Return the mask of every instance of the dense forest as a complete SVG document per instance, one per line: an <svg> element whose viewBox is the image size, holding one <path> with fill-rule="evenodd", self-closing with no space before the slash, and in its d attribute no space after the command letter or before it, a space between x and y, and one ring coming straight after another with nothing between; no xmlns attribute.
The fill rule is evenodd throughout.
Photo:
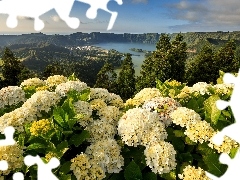
<svg viewBox="0 0 240 180"><path fill-rule="evenodd" d="M215 83L219 75L219 71L230 72L237 72L239 67L239 49L238 45L239 41L234 39L228 39L232 36L238 38L237 33L235 36L220 32L218 33L208 33L209 37L203 40L207 33L195 33L189 33L173 35L161 34L156 46L156 50L150 53L146 58L141 68L140 76L135 78L133 64L130 54L121 54L114 50L109 51L106 56L96 55L96 51L91 51L74 56L69 49L58 46L48 43L29 44L24 46L17 44L12 45L4 49L2 55L1 70L2 72L1 87L8 85L16 85L24 79L37 76L45 79L49 76L58 74L69 76L74 73L77 78L91 86L105 88L114 93L119 94L125 99L130 98L140 90L146 87L156 87L156 79L163 82L172 79L192 85L197 82ZM118 76L113 68L121 66L121 70ZM194 51L190 51L189 47L195 47L196 43L199 48ZM191 41L190 45L185 42ZM27 53L28 57L24 59ZM215 40L212 38L218 38Z"/></svg>

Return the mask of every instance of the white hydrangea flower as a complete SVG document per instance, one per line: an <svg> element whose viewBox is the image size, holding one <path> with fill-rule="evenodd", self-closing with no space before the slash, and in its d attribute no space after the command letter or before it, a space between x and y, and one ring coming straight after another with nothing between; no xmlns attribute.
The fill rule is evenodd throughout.
<svg viewBox="0 0 240 180"><path fill-rule="evenodd" d="M105 139L114 139L114 137L117 132L117 127L109 123L108 120L104 119L100 119L102 120L95 120L91 123L85 128L90 134L90 138L87 140L90 142L94 142L99 141Z"/></svg>
<svg viewBox="0 0 240 180"><path fill-rule="evenodd" d="M60 98L55 92L43 91L39 91L35 93L21 106L23 107L18 108L11 112L7 113L0 117L0 132L4 133L4 129L8 126L13 126L16 130L20 132L24 131L23 127L25 123L30 123L35 120L38 118L36 117L41 117L41 111L49 112L50 109L51 111L51 107L59 102Z"/></svg>
<svg viewBox="0 0 240 180"><path fill-rule="evenodd" d="M210 95L209 88L212 87L211 85L206 83L207 82L199 82L195 84L194 84L191 89L192 92L197 92L201 94L201 95L205 95L206 94Z"/></svg>
<svg viewBox="0 0 240 180"><path fill-rule="evenodd" d="M109 122L107 123L116 124L119 119L120 113L119 108L114 106L106 106L104 107L103 107L100 109L99 110L97 113L97 115L99 115L102 120L103 118L107 120Z"/></svg>
<svg viewBox="0 0 240 180"><path fill-rule="evenodd" d="M16 86L7 86L9 87L2 88L0 91L0 108L3 108L8 105L8 106L15 105L21 102L25 102L26 101L25 94L25 93L20 87Z"/></svg>
<svg viewBox="0 0 240 180"><path fill-rule="evenodd" d="M171 113L170 116L172 119L173 123L174 123L181 126L182 127L186 127L193 123L198 122L196 121L201 121L201 119L200 115L193 110L189 109L185 107L179 107Z"/></svg>
<svg viewBox="0 0 240 180"><path fill-rule="evenodd" d="M99 88L91 88L90 91L91 91L90 94L90 99L92 100L97 99L101 99L105 101L105 103L107 103L111 101L111 99L110 94L107 89Z"/></svg>
<svg viewBox="0 0 240 180"><path fill-rule="evenodd" d="M239 143L238 143L234 140L227 136L224 136L224 140L222 144L219 146L215 145L215 143L213 143L212 138L209 140L211 142L207 145L213 149L215 149L219 152L217 153L225 153L229 154L232 148L236 148L239 147ZM213 136L212 137L216 134L219 132L214 132Z"/></svg>
<svg viewBox="0 0 240 180"><path fill-rule="evenodd" d="M207 177L204 170L200 168L201 167L196 168L193 166L187 165L189 166L187 166L183 169L183 173L182 174L178 174L178 176L180 179L187 180L211 180L211 179Z"/></svg>
<svg viewBox="0 0 240 180"><path fill-rule="evenodd" d="M163 140L167 138L167 132L166 132L164 124L160 122L158 114L155 112L151 112L145 109L139 108L135 108L127 111L120 119L118 123L118 133L121 137L123 142L129 146L133 146L144 145L150 144L153 141L159 141Z"/></svg>
<svg viewBox="0 0 240 180"><path fill-rule="evenodd" d="M84 91L82 90L88 89L88 87L86 83L78 81L69 81L65 83L62 83L58 85L57 86L55 90L56 93L62 96L67 96L65 95L69 92L67 91L74 90L75 90L79 92Z"/></svg>
<svg viewBox="0 0 240 180"><path fill-rule="evenodd" d="M50 87L56 86L62 83L64 83L68 81L67 77L65 77L61 75L52 75L54 76L50 76L46 79L48 80L45 80L46 85Z"/></svg>
<svg viewBox="0 0 240 180"><path fill-rule="evenodd" d="M46 82L38 78L31 78L26 80L25 80L21 83L20 87L27 86L36 86L34 87L45 86L46 84Z"/></svg>
<svg viewBox="0 0 240 180"><path fill-rule="evenodd" d="M92 110L93 111L91 106L90 103L84 101L80 101L80 100L76 102L74 102L73 106L74 104L75 111L77 115L78 118L78 116L80 117L78 121L81 126L86 127L89 123L93 121L92 117L91 119L92 114Z"/></svg>
<svg viewBox="0 0 240 180"><path fill-rule="evenodd" d="M126 101L125 106L131 105L138 106L142 105L146 100L149 100L156 97L162 97L161 93L160 93L159 89L155 88L145 88L143 89L135 95L133 99L131 99L131 98Z"/></svg>
<svg viewBox="0 0 240 180"><path fill-rule="evenodd" d="M234 86L234 84L217 84L212 87L215 89L215 93L220 95L224 95L227 94L233 90Z"/></svg>
<svg viewBox="0 0 240 180"><path fill-rule="evenodd" d="M202 144L204 142L209 141L211 137L212 137L214 133L214 129L212 128L210 124L205 121L198 121L195 123L193 123L188 126L187 127L185 132L183 133L186 135L190 138L191 141L196 142L200 142Z"/></svg>
<svg viewBox="0 0 240 180"><path fill-rule="evenodd" d="M88 180L97 179L101 180L105 178L106 177L105 173L101 167L92 160L85 154L82 153L78 155L75 158L71 159L71 162L70 171L71 169L78 180Z"/></svg>
<svg viewBox="0 0 240 180"><path fill-rule="evenodd" d="M85 152L88 156L91 159L102 168L105 172L112 173L119 173L122 169L123 164L124 166L124 159L120 153L121 152L121 148L120 147L115 139L102 139L104 140L94 142L89 146L87 148Z"/></svg>
<svg viewBox="0 0 240 180"><path fill-rule="evenodd" d="M176 168L176 160L175 158L176 152L174 149L173 145L167 142L161 141L159 142L155 142L149 145L147 145L145 151L144 149L144 154L146 157L146 164L151 168L152 172L160 174L167 173Z"/></svg>
<svg viewBox="0 0 240 180"><path fill-rule="evenodd" d="M160 120L160 121L164 123L166 127L170 125L172 122L172 120L170 116L170 113L177 109L177 107L179 107L182 105L173 99L168 97L157 97L146 101L145 102L142 107L144 109L146 109L150 111L157 112L159 114Z"/></svg>

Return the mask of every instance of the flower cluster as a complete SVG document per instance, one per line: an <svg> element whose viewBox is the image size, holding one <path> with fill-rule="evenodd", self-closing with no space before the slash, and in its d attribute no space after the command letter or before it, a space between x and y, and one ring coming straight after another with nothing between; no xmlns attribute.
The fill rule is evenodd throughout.
<svg viewBox="0 0 240 180"><path fill-rule="evenodd" d="M224 95L231 93L233 89L234 85L235 84L217 84L213 86L215 93L215 94Z"/></svg>
<svg viewBox="0 0 240 180"><path fill-rule="evenodd" d="M161 141L167 138L167 132L166 132L164 124L159 120L159 115L155 112L151 112L145 109L139 108L132 108L134 109L129 109L120 119L118 123L118 133L121 137L124 142L129 146L133 146L136 147L139 145L146 145L156 141Z"/></svg>
<svg viewBox="0 0 240 180"><path fill-rule="evenodd" d="M61 75L52 75L54 76L49 76L45 82L48 87L53 87L59 85L59 84L67 82L69 80L67 78Z"/></svg>
<svg viewBox="0 0 240 180"><path fill-rule="evenodd" d="M189 109L185 107L179 107L171 113L170 116L172 119L173 123L174 123L181 126L182 127L186 127L193 123L201 120L201 119L200 115L193 110Z"/></svg>
<svg viewBox="0 0 240 180"><path fill-rule="evenodd" d="M44 135L48 133L52 128L51 126L51 122L47 119L43 119L38 121L33 122L30 128L31 135L35 136Z"/></svg>
<svg viewBox="0 0 240 180"><path fill-rule="evenodd" d="M118 120L119 120L120 114L119 108L115 106L104 106L106 107L102 107L101 110L100 108L97 114L101 119L106 119L107 122L111 124L115 124L115 126Z"/></svg>
<svg viewBox="0 0 240 180"><path fill-rule="evenodd" d="M91 118L92 114L92 109L91 105L87 102L83 101L76 101L78 102L74 102L74 108L77 115L79 124L84 127L88 125L88 124L94 120Z"/></svg>
<svg viewBox="0 0 240 180"><path fill-rule="evenodd" d="M180 179L187 180L209 180L211 179L207 177L204 170L199 167L197 169L194 167L189 165L187 166L183 169L183 173L182 174L178 174L178 176Z"/></svg>
<svg viewBox="0 0 240 180"><path fill-rule="evenodd" d="M23 107L18 108L13 111L9 113L5 113L4 115L0 117L0 130L2 133L7 126L12 126L18 130L20 132L24 131L23 126L28 123L30 123L36 120L37 118L42 116L41 112L43 111L48 112L51 110L51 107L59 102L60 98L55 92L43 91L39 91L35 93L21 106Z"/></svg>
<svg viewBox="0 0 240 180"><path fill-rule="evenodd" d="M125 106L139 106L143 104L146 100L149 100L155 97L162 97L161 93L160 92L157 88L145 88L143 89L135 95L133 99L131 99L131 98L126 101Z"/></svg>
<svg viewBox="0 0 240 180"><path fill-rule="evenodd" d="M205 121L198 121L193 123L192 123L188 126L187 127L185 132L183 133L186 135L190 138L190 140L194 142L198 142L202 143L208 141L212 137L214 133L214 129L212 128L210 124Z"/></svg>
<svg viewBox="0 0 240 180"><path fill-rule="evenodd" d="M6 160L8 164L8 169L5 171L1 171L0 169L0 175L7 175L12 171L14 170L22 167L24 163L23 160L24 160L23 153L23 147L22 147L16 143L14 145L4 146L0 146L0 161L2 160Z"/></svg>
<svg viewBox="0 0 240 180"><path fill-rule="evenodd" d="M2 88L0 91L0 108L3 108L8 105L8 106L15 105L21 102L24 102L26 100L25 95L25 93L20 87L16 86L7 86L9 87Z"/></svg>
<svg viewBox="0 0 240 180"><path fill-rule="evenodd" d="M88 87L86 83L78 81L68 81L64 83L62 83L58 85L57 86L55 90L56 93L63 97L64 95L65 97L70 90L75 90L79 92L84 91L82 90L88 89Z"/></svg>
<svg viewBox="0 0 240 180"><path fill-rule="evenodd" d="M114 139L112 139L108 138L110 139L106 139L99 141L97 141L88 146L85 152L88 156L88 157L94 161L94 164L98 164L102 168L104 172L113 173L118 173L123 169L121 168L124 164L124 160L121 154L120 155L121 149L119 145L118 145L116 140Z"/></svg>
<svg viewBox="0 0 240 180"><path fill-rule="evenodd" d="M145 150L144 153L146 157L146 164L151 168L154 173L158 173L160 174L167 173L176 168L176 164L177 166L175 158L176 152L174 149L173 145L167 142L161 141L160 142L156 142L151 144L152 145L147 145Z"/></svg>
<svg viewBox="0 0 240 180"><path fill-rule="evenodd" d="M100 180L106 177L104 172L102 168L92 160L89 159L88 155L81 153L71 160L71 162L70 171L71 169L78 180L89 180L98 179Z"/></svg>
<svg viewBox="0 0 240 180"><path fill-rule="evenodd" d="M142 107L144 109L148 109L146 110L157 112L159 114L160 120L160 121L164 123L166 127L170 125L172 123L172 119L170 117L171 112L172 112L178 108L176 107L180 107L182 105L173 99L166 97L157 97L146 101L145 102Z"/></svg>
<svg viewBox="0 0 240 180"><path fill-rule="evenodd" d="M212 138L210 139L210 143L207 145L210 147L213 149L213 148L217 150L219 154L220 153L225 153L229 154L232 148L236 148L240 146L239 145L235 140L233 140L227 136L224 136L224 140L222 144L219 146L217 146L217 145L213 143ZM212 137L217 133L218 132L214 132L213 136Z"/></svg>
<svg viewBox="0 0 240 180"><path fill-rule="evenodd" d="M46 82L38 78L29 78L31 79L24 80L20 85L20 87L27 87L32 86L39 87L47 85L46 84Z"/></svg>
<svg viewBox="0 0 240 180"><path fill-rule="evenodd" d="M111 138L112 140L117 132L117 130L116 126L115 126L110 123L105 119L100 119L102 120L95 120L86 127L86 130L90 133L90 137L88 141L90 142L94 142L99 141L104 139L108 139Z"/></svg>

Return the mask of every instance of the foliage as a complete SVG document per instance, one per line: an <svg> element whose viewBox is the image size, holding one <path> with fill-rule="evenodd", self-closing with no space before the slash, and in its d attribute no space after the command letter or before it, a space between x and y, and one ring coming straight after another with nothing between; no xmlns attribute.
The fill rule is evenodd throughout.
<svg viewBox="0 0 240 180"><path fill-rule="evenodd" d="M3 79L1 83L2 84L1 87L3 87L7 85L13 85L11 86L18 85L19 85L20 82L31 77L35 76L35 74L28 69L22 64L20 60L16 58L12 51L8 48L6 47L4 51L4 53L2 57L2 61L3 63L1 68Z"/></svg>
<svg viewBox="0 0 240 180"><path fill-rule="evenodd" d="M217 51L215 53L213 50L210 46L207 45L203 47L198 55L188 64L187 65L185 77L185 81L190 85L192 85L198 82L216 83L217 78L218 76L219 70L226 72L238 72L239 67L239 57L236 56L236 46L235 42L231 40L232 41L229 41L222 47Z"/></svg>
<svg viewBox="0 0 240 180"><path fill-rule="evenodd" d="M57 157L60 161L60 166L52 171L60 179L86 179L87 175L91 179L113 179L180 179L188 173L187 169L192 166L219 176L226 172L226 165L220 164L218 159L221 152L226 152L232 156L238 146L233 140L227 140L219 148L211 144L211 138L217 131L234 122L234 118L230 108L220 111L214 105L217 99L229 100L233 86L226 84L219 84L213 85L205 83L197 83L190 87L185 84L174 80L162 82L157 79L156 88L144 89L134 96L136 101L127 100L125 108L121 98L115 94L109 93L106 89L90 88L84 83L79 81L73 73L68 79L62 76L51 76L45 81L35 78L26 80L18 87L7 90L15 93L5 93L3 97L6 101L1 100L1 112L0 123L4 123L6 119L9 125L15 126L16 131L14 137L20 147L24 146L23 153L19 152L16 165L20 163L19 167L13 166L11 170L4 175L4 179L11 179L14 172L22 172L27 180L36 179L37 173L36 165L29 167L21 164L21 157L29 154L34 156L39 155L46 163L53 157ZM22 117L21 124L16 118L15 113ZM1 133L7 124L1 124ZM0 147L0 154L5 152ZM132 103L132 106L127 106L127 103Z"/></svg>
<svg viewBox="0 0 240 180"><path fill-rule="evenodd" d="M121 66L121 70L119 73L119 75L117 81L118 89L118 93L124 101L130 98L134 95L135 91L135 72L132 60L131 55L128 53L123 61Z"/></svg>
<svg viewBox="0 0 240 180"><path fill-rule="evenodd" d="M136 87L137 91L138 91L143 88L150 87L154 87L156 86L155 79L156 78L162 81L165 81L169 79L174 79L180 81L182 81L184 76L183 77L185 70L185 62L187 58L187 52L186 54L187 46L185 42L183 42L183 37L181 34L177 35L174 41L170 42L170 38L167 34L162 34L157 44L156 45L156 50L152 52L150 56L146 58L142 66L142 70L140 72L141 76L137 78L137 82Z"/></svg>
<svg viewBox="0 0 240 180"><path fill-rule="evenodd" d="M95 84L94 87L97 88L102 88L106 89L110 92L114 93L117 92L117 74L115 73L113 68L112 65L107 62L104 65L101 69L97 75L97 79Z"/></svg>

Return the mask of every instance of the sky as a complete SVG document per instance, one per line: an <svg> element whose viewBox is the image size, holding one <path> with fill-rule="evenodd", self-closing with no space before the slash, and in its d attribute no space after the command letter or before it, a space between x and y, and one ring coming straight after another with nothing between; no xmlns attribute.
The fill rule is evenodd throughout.
<svg viewBox="0 0 240 180"><path fill-rule="evenodd" d="M95 19L88 19L85 14L90 7L91 6L82 2L75 0L72 8L69 14L72 17L76 17L81 21L80 26L76 29L72 29L58 16L57 12L53 9L45 13L40 15L40 19L44 21L45 25L44 29L40 32L47 34L70 34L76 32L89 32L130 33L168 33L191 32L201 32L232 31L240 31L240 0L123 0L123 5L118 5L116 1L112 0L109 0L108 9L119 13L112 29L107 32L107 28L111 15L111 14L100 9ZM6 14L2 14L0 9L0 34L14 34L37 33L34 29L34 19L30 17L20 16L18 18L18 26L12 29L7 27L6 23L8 15ZM13 0L0 0L0 4L4 1L15 1ZM44 2L45 0L30 0ZM41 7L28 7L32 9ZM21 0L21 2L28 1L26 0Z"/></svg>

